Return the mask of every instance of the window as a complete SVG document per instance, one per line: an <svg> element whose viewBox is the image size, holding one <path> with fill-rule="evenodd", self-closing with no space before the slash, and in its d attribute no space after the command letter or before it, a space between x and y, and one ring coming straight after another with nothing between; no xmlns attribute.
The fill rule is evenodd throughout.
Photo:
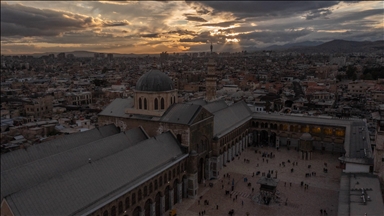
<svg viewBox="0 0 384 216"><path fill-rule="evenodd" d="M157 190L158 188L158 181L156 179L154 185L154 190Z"/></svg>
<svg viewBox="0 0 384 216"><path fill-rule="evenodd" d="M141 189L139 189L138 194L138 201L140 202L142 199L142 193Z"/></svg>
<svg viewBox="0 0 384 216"><path fill-rule="evenodd" d="M123 204L121 200L118 204L118 212L119 214L123 213Z"/></svg>
<svg viewBox="0 0 384 216"><path fill-rule="evenodd" d="M106 209L103 213L103 216L108 216L108 211Z"/></svg>
<svg viewBox="0 0 384 216"><path fill-rule="evenodd" d="M158 110L158 100L156 97L154 101L155 110Z"/></svg>
<svg viewBox="0 0 384 216"><path fill-rule="evenodd" d="M144 189L144 197L148 196L147 195L147 191L148 193L147 188L147 186L145 186Z"/></svg>
<svg viewBox="0 0 384 216"><path fill-rule="evenodd" d="M164 184L166 184L167 180L167 174L165 172L164 177Z"/></svg>
<svg viewBox="0 0 384 216"><path fill-rule="evenodd" d="M144 98L144 109L147 110L147 100L148 99Z"/></svg>
<svg viewBox="0 0 384 216"><path fill-rule="evenodd" d="M132 204L133 206L136 202L136 196L134 192L132 195Z"/></svg>
<svg viewBox="0 0 384 216"><path fill-rule="evenodd" d="M175 178L175 173L176 175L175 169L174 167L173 172L173 178Z"/></svg>
<svg viewBox="0 0 384 216"><path fill-rule="evenodd" d="M163 111L164 107L164 98L161 98L161 108Z"/></svg>
<svg viewBox="0 0 384 216"><path fill-rule="evenodd" d="M171 173L172 175L171 171L171 169L168 173L168 181L170 181L172 177L172 176Z"/></svg>
<svg viewBox="0 0 384 216"><path fill-rule="evenodd" d="M162 185L162 181L163 183L162 178L160 175L159 181L159 185L161 188Z"/></svg>
<svg viewBox="0 0 384 216"><path fill-rule="evenodd" d="M111 210L111 216L116 216L116 208L114 205Z"/></svg>
<svg viewBox="0 0 384 216"><path fill-rule="evenodd" d="M152 181L149 185L149 194L151 194L153 190L153 188Z"/></svg>
<svg viewBox="0 0 384 216"><path fill-rule="evenodd" d="M130 197L126 197L125 202L125 209L128 209L130 206Z"/></svg>
<svg viewBox="0 0 384 216"><path fill-rule="evenodd" d="M181 144L182 142L182 138L181 134L177 134L177 139Z"/></svg>
<svg viewBox="0 0 384 216"><path fill-rule="evenodd" d="M143 99L139 98L139 109L142 109L142 100Z"/></svg>

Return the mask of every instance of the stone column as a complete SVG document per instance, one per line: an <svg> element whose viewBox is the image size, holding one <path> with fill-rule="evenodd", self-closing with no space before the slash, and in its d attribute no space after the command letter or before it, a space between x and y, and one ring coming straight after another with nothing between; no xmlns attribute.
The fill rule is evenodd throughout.
<svg viewBox="0 0 384 216"><path fill-rule="evenodd" d="M161 215L164 215L165 209L165 196L164 195L160 197L160 209Z"/></svg>
<svg viewBox="0 0 384 216"><path fill-rule="evenodd" d="M177 184L177 192L178 196L177 199L177 203L181 203L182 201L182 183L181 182Z"/></svg>
<svg viewBox="0 0 384 216"><path fill-rule="evenodd" d="M156 212L156 202L154 202L150 204L150 216L155 216L156 214L155 210Z"/></svg>
<svg viewBox="0 0 384 216"><path fill-rule="evenodd" d="M140 216L145 216L145 209L144 209L140 212L139 213Z"/></svg>
<svg viewBox="0 0 384 216"><path fill-rule="evenodd" d="M187 194L188 190L187 192L188 188L188 179L187 178L183 179L183 182L182 182L184 186L183 191L184 189L183 194L184 194L186 195L187 196L182 198L187 198L188 196L188 192Z"/></svg>
<svg viewBox="0 0 384 216"><path fill-rule="evenodd" d="M169 209L172 209L173 208L174 198L174 188L170 190L169 191Z"/></svg>

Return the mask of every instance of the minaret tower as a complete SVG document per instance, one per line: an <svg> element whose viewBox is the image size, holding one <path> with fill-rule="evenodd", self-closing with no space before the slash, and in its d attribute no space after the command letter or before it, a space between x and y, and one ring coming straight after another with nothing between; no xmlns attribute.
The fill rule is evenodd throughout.
<svg viewBox="0 0 384 216"><path fill-rule="evenodd" d="M205 100L209 102L212 101L216 100L216 78L215 67L216 65L212 57L212 48L213 50L212 42L210 47L211 49L211 58L210 56L207 66L208 64L208 71L205 79L206 83L206 96Z"/></svg>

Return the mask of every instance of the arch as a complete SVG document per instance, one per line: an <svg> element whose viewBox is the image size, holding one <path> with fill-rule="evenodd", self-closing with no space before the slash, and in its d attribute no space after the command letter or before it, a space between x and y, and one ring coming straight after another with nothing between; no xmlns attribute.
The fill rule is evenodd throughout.
<svg viewBox="0 0 384 216"><path fill-rule="evenodd" d="M172 171L170 169L168 172L168 184L171 179L172 177Z"/></svg>
<svg viewBox="0 0 384 216"><path fill-rule="evenodd" d="M173 184L173 188L174 192L173 197L173 202L174 200L173 204L177 204L178 202L178 188L177 186L179 182L178 179L176 179Z"/></svg>
<svg viewBox="0 0 384 216"><path fill-rule="evenodd" d="M283 124L280 124L279 126L279 130L283 130Z"/></svg>
<svg viewBox="0 0 384 216"><path fill-rule="evenodd" d="M176 172L175 167L172 172L172 177L175 178Z"/></svg>
<svg viewBox="0 0 384 216"><path fill-rule="evenodd" d="M163 179L161 175L159 178L159 187L161 187L163 183Z"/></svg>
<svg viewBox="0 0 384 216"><path fill-rule="evenodd" d="M262 121L261 126L261 128L264 128L264 123Z"/></svg>
<svg viewBox="0 0 384 216"><path fill-rule="evenodd" d="M181 144L182 142L182 138L181 134L177 134L177 139Z"/></svg>
<svg viewBox="0 0 384 216"><path fill-rule="evenodd" d="M202 158L200 158L198 168L198 182L199 184L202 183L203 178L204 166L204 159Z"/></svg>
<svg viewBox="0 0 384 216"><path fill-rule="evenodd" d="M148 99L144 98L144 110L147 110L148 106L147 108L147 100Z"/></svg>
<svg viewBox="0 0 384 216"><path fill-rule="evenodd" d="M132 214L132 216L140 216L140 212L142 212L142 210L140 206L137 206L134 210Z"/></svg>
<svg viewBox="0 0 384 216"><path fill-rule="evenodd" d="M167 186L164 191L165 197L165 211L168 211L170 208L170 201L169 190L169 186Z"/></svg>
<svg viewBox="0 0 384 216"><path fill-rule="evenodd" d="M287 107L292 107L293 101L291 100L286 100L284 104L286 108Z"/></svg>
<svg viewBox="0 0 384 216"><path fill-rule="evenodd" d="M268 131L264 130L263 129L260 133L260 141L262 145L268 145Z"/></svg>
<svg viewBox="0 0 384 216"><path fill-rule="evenodd" d="M155 108L153 109L158 110L158 100L156 97L154 101L154 106Z"/></svg>
<svg viewBox="0 0 384 216"><path fill-rule="evenodd" d="M157 178L154 182L154 190L157 190L158 188L158 182ZM161 177L160 176L160 178L161 178Z"/></svg>
<svg viewBox="0 0 384 216"><path fill-rule="evenodd" d="M294 126L292 125L290 125L290 130L288 131L292 131L290 132L294 131Z"/></svg>
<svg viewBox="0 0 384 216"><path fill-rule="evenodd" d="M164 184L166 184L168 178L167 177L167 173L165 173L164 176Z"/></svg>
<svg viewBox="0 0 384 216"><path fill-rule="evenodd" d="M111 216L116 216L116 207L114 206L112 206L111 211Z"/></svg>
<svg viewBox="0 0 384 216"><path fill-rule="evenodd" d="M163 110L165 106L164 103L164 98L161 98L161 103L160 101L161 107L162 111Z"/></svg>
<svg viewBox="0 0 384 216"><path fill-rule="evenodd" d="M156 216L160 216L161 214L161 210L160 208L161 204L160 206L161 198L161 194L162 193L158 192L155 197L155 214Z"/></svg>
<svg viewBox="0 0 384 216"><path fill-rule="evenodd" d="M145 214L145 216L150 216L151 214L151 208L150 208L152 203L153 203L151 199L150 198L145 202L144 206Z"/></svg>
<svg viewBox="0 0 384 216"><path fill-rule="evenodd" d="M142 98L139 98L139 109L142 109Z"/></svg>
<svg viewBox="0 0 384 216"><path fill-rule="evenodd" d="M273 131L270 135L270 143L273 145L271 146L276 146L276 138L277 134L274 132Z"/></svg>
<svg viewBox="0 0 384 216"><path fill-rule="evenodd" d="M259 126L259 122L256 122L256 128L260 127Z"/></svg>
<svg viewBox="0 0 384 216"><path fill-rule="evenodd" d="M108 210L106 210L103 212L103 216L108 216Z"/></svg>
<svg viewBox="0 0 384 216"><path fill-rule="evenodd" d="M182 197L185 198L187 197L187 189L185 184L183 183L187 180L187 176L185 175L183 175L182 180Z"/></svg>
<svg viewBox="0 0 384 216"><path fill-rule="evenodd" d="M118 206L118 214L124 213L123 212L123 202L121 201L119 201Z"/></svg>

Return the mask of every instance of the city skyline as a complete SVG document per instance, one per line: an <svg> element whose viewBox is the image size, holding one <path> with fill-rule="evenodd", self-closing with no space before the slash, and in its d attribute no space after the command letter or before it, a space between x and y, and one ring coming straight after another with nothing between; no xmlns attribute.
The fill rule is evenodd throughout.
<svg viewBox="0 0 384 216"><path fill-rule="evenodd" d="M173 52L191 52L208 51L208 46L212 41L216 52L233 52L289 43L295 43L307 41L316 41L325 42L335 39L362 41L374 41L383 39L384 17L384 10L382 2L378 1L360 2L335 2L331 1L309 2L296 1L282 2L264 2L260 1L244 2L220 1L105 1L37 2L33 1L23 2L12 1L10 2L1 2L1 51L2 55L13 54L27 54L49 52L68 52L78 50L85 50L94 52L152 54L164 51Z"/></svg>

